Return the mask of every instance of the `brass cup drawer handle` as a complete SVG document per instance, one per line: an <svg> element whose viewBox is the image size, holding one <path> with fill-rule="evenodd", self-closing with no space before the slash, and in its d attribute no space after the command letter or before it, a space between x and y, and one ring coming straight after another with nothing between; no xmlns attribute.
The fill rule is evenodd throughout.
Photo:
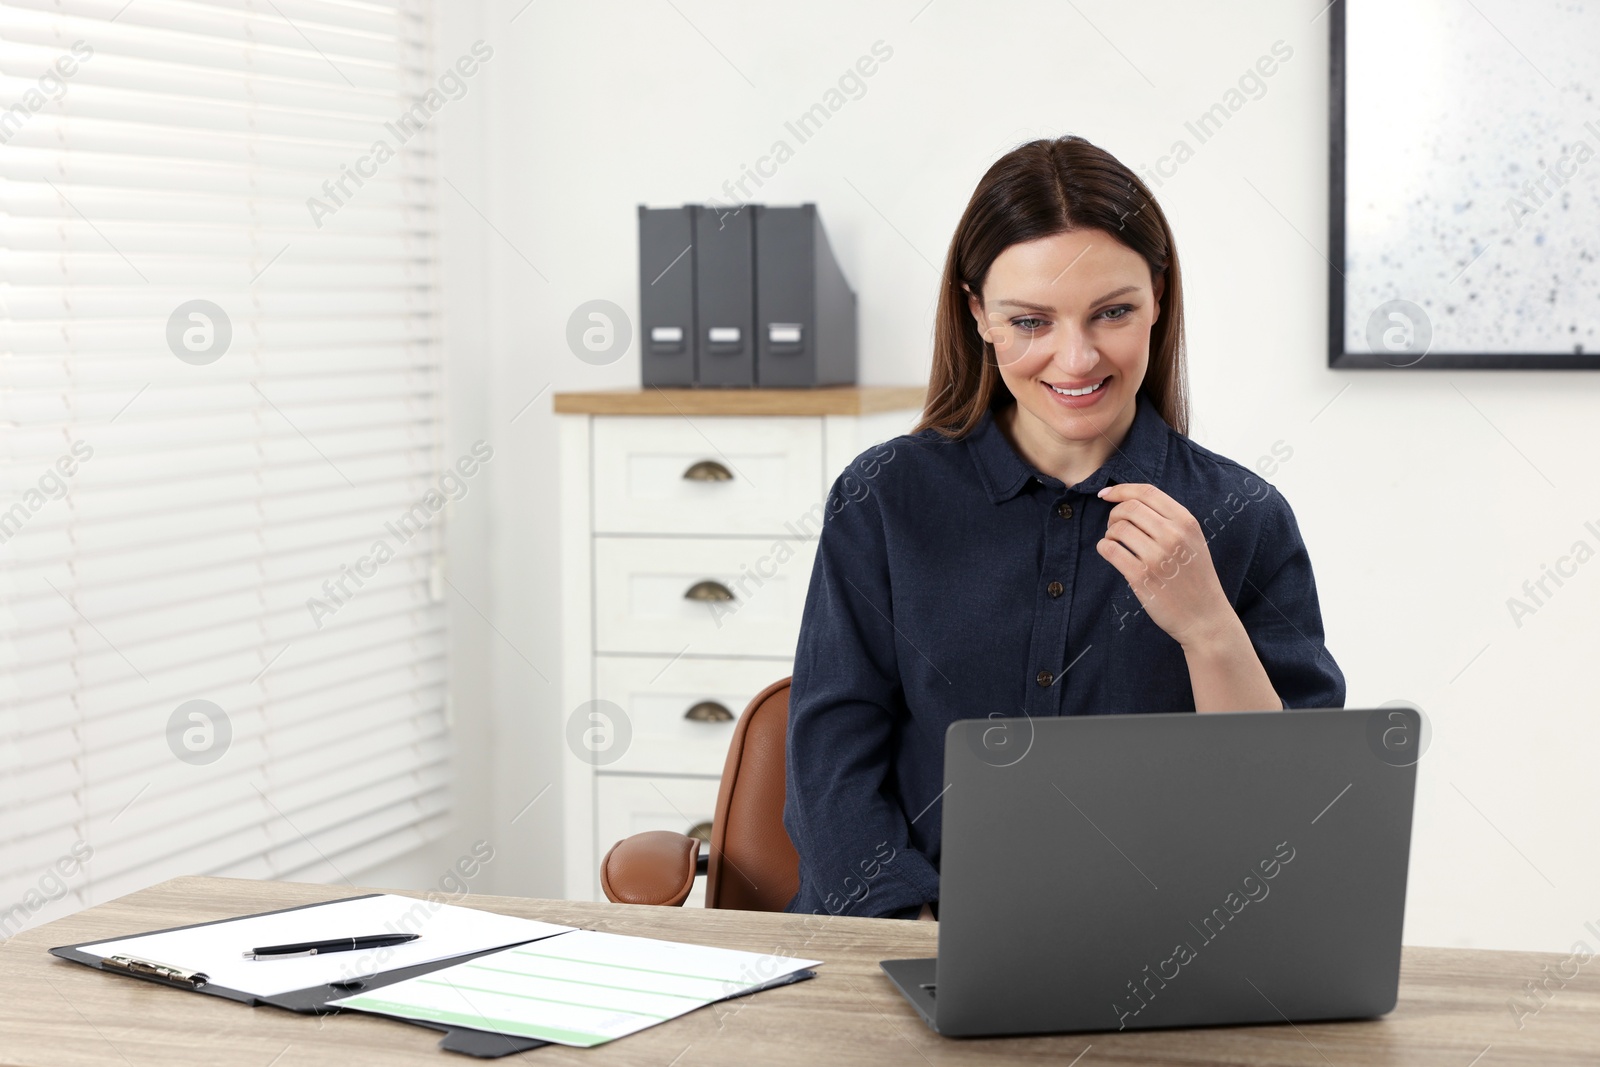
<svg viewBox="0 0 1600 1067"><path fill-rule="evenodd" d="M682 479L687 480L709 482L728 481L732 479L733 475L726 466L714 460L702 460L693 464L683 472Z"/></svg>
<svg viewBox="0 0 1600 1067"><path fill-rule="evenodd" d="M697 582L686 591L684 595L686 599L709 602L716 601L731 601L735 599L734 594L727 586L714 580L707 579Z"/></svg>
<svg viewBox="0 0 1600 1067"><path fill-rule="evenodd" d="M724 705L715 701L702 701L689 708L684 715L685 720L700 722L728 722L734 719L732 712Z"/></svg>

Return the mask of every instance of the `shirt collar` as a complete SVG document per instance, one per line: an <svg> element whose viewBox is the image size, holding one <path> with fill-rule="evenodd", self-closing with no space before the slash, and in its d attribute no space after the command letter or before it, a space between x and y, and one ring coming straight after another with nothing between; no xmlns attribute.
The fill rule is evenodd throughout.
<svg viewBox="0 0 1600 1067"><path fill-rule="evenodd" d="M1073 488L1092 495L1109 484L1148 482L1155 483L1160 479L1164 465L1170 428L1144 392L1136 394L1135 417L1124 440L1101 467ZM1002 392L997 388L995 397L968 438L968 446L991 501L997 504L1008 500L1023 489L1030 477L1052 487L1066 488L1062 480L1041 473L1018 454L995 421L995 413L1003 404Z"/></svg>

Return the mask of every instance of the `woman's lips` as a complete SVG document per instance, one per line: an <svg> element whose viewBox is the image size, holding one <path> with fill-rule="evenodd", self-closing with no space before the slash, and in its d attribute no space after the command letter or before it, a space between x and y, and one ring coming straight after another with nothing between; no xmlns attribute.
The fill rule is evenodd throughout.
<svg viewBox="0 0 1600 1067"><path fill-rule="evenodd" d="M1107 392L1111 375L1100 380L1099 386L1092 392L1084 395L1074 396L1065 395L1059 392L1048 383L1041 381L1041 385L1053 400L1068 408L1079 409L1090 407L1099 402L1102 396Z"/></svg>

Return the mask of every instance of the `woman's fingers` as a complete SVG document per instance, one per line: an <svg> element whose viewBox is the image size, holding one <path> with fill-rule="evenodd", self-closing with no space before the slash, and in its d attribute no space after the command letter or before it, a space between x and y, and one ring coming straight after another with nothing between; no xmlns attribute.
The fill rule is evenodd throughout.
<svg viewBox="0 0 1600 1067"><path fill-rule="evenodd" d="M1171 521L1177 521L1189 513L1184 507L1166 493L1154 485L1147 483L1124 483L1103 488L1097 495L1104 499L1117 503L1135 500L1142 502L1162 517Z"/></svg>
<svg viewBox="0 0 1600 1067"><path fill-rule="evenodd" d="M1119 520L1108 525L1106 537L1122 544L1127 548L1144 564L1153 567L1167 554L1162 544L1139 527L1127 520Z"/></svg>
<svg viewBox="0 0 1600 1067"><path fill-rule="evenodd" d="M1112 522L1123 520L1130 522L1158 541L1174 541L1178 532L1173 523L1158 512L1142 499L1134 499L1117 504L1111 511L1109 517Z"/></svg>
<svg viewBox="0 0 1600 1067"><path fill-rule="evenodd" d="M1124 545L1109 538L1103 538L1097 543L1096 548L1100 555L1114 566L1130 586L1134 586L1143 566L1135 555Z"/></svg>

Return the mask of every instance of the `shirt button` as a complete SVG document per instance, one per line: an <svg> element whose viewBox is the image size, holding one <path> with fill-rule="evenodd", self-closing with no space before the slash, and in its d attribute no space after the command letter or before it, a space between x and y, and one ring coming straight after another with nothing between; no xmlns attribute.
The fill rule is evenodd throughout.
<svg viewBox="0 0 1600 1067"><path fill-rule="evenodd" d="M1047 592L1052 598L1056 598L1062 595L1064 588L1062 584L1058 581L1053 581L1047 585Z"/></svg>
<svg viewBox="0 0 1600 1067"><path fill-rule="evenodd" d="M1064 501L1058 504L1056 509L1059 515L1064 519L1070 519L1073 514L1073 510L1070 504Z"/></svg>
<svg viewBox="0 0 1600 1067"><path fill-rule="evenodd" d="M1036 682L1041 687L1046 687L1050 686L1054 679L1053 674L1049 671L1040 671L1036 676Z"/></svg>

